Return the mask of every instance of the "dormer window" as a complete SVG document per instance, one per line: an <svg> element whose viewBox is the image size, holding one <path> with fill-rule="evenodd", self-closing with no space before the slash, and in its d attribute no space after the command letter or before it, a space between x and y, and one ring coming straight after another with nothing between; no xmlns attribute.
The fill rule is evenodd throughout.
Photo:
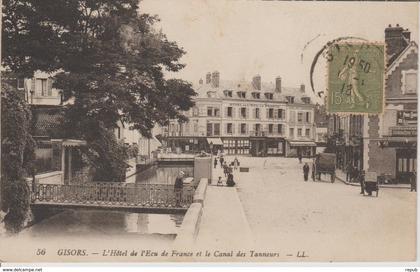
<svg viewBox="0 0 420 272"><path fill-rule="evenodd" d="M273 100L273 93L265 93L265 95L266 99L271 100Z"/></svg>
<svg viewBox="0 0 420 272"><path fill-rule="evenodd" d="M301 99L304 104L310 104L310 97L302 97Z"/></svg>
<svg viewBox="0 0 420 272"><path fill-rule="evenodd" d="M216 96L216 92L214 91L208 91L207 94L208 97L211 98L215 98Z"/></svg>
<svg viewBox="0 0 420 272"><path fill-rule="evenodd" d="M246 92L240 91L238 91L237 94L239 98L246 98Z"/></svg>
<svg viewBox="0 0 420 272"><path fill-rule="evenodd" d="M233 95L233 91L229 90L224 90L224 93L225 97L232 97Z"/></svg>
<svg viewBox="0 0 420 272"><path fill-rule="evenodd" d="M286 96L287 101L289 104L293 104L294 102L294 96Z"/></svg>
<svg viewBox="0 0 420 272"><path fill-rule="evenodd" d="M260 93L258 92L253 92L252 95L253 98L256 99L260 99Z"/></svg>

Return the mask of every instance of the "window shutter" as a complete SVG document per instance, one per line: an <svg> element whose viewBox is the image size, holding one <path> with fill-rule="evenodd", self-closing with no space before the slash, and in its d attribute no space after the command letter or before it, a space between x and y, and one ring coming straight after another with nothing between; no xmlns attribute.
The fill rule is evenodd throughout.
<svg viewBox="0 0 420 272"><path fill-rule="evenodd" d="M274 110L273 108L274 116L273 116L276 120L278 117L278 110Z"/></svg>
<svg viewBox="0 0 420 272"><path fill-rule="evenodd" d="M232 107L232 118L235 118L236 116L236 108L234 107Z"/></svg>
<svg viewBox="0 0 420 272"><path fill-rule="evenodd" d="M249 108L246 108L246 112L245 110L246 115L245 118L249 118Z"/></svg>
<svg viewBox="0 0 420 272"><path fill-rule="evenodd" d="M245 134L247 134L249 130L249 124L246 124L245 129Z"/></svg>
<svg viewBox="0 0 420 272"><path fill-rule="evenodd" d="M235 134L235 123L232 123L232 134Z"/></svg>
<svg viewBox="0 0 420 272"><path fill-rule="evenodd" d="M52 78L48 78L47 81L47 94L48 96L52 96L52 85L53 81Z"/></svg>
<svg viewBox="0 0 420 272"><path fill-rule="evenodd" d="M228 107L225 107L224 110L224 117L227 117L228 115Z"/></svg>
<svg viewBox="0 0 420 272"><path fill-rule="evenodd" d="M30 90L34 95L35 93L36 80L34 77L31 81L31 88Z"/></svg>
<svg viewBox="0 0 420 272"><path fill-rule="evenodd" d="M269 108L267 108L266 111L266 117L268 120L269 116Z"/></svg>

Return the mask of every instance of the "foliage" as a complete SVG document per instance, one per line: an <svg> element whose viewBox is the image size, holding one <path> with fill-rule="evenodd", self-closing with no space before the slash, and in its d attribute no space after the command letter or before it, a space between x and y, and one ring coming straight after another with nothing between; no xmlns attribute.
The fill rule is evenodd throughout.
<svg viewBox="0 0 420 272"><path fill-rule="evenodd" d="M3 210L8 212L5 219L7 229L11 231L18 231L22 227L29 205L29 189L24 179L25 176L29 176L33 174L34 149L35 143L30 133L31 125L31 113L29 108L18 94L17 90L9 85L2 83L2 110L1 114L2 118L1 126L2 134L2 152L1 156L2 166L2 177L4 196L2 206Z"/></svg>
<svg viewBox="0 0 420 272"><path fill-rule="evenodd" d="M117 163L117 154L123 158L123 147L119 147L115 142L114 136L106 131L116 128L118 122L129 124L132 129L136 129L146 136L151 136L151 130L156 123L163 125L173 118L187 120L182 113L194 105L190 97L196 94L189 83L178 79L165 79L164 72L177 72L185 66L178 61L185 53L175 42L169 41L163 33L156 30L154 24L160 20L155 16L139 13L139 0L3 0L3 27L2 38L3 53L2 64L13 71L31 77L35 70L57 73L54 86L62 90L64 101L72 101L65 109L65 121L62 126L66 137L85 139L88 143L89 149L87 153L94 165L104 164L98 168L116 180L123 170L121 163ZM93 162L94 158L105 160L105 162ZM99 144L110 144L105 147ZM102 155L95 157L94 153Z"/></svg>

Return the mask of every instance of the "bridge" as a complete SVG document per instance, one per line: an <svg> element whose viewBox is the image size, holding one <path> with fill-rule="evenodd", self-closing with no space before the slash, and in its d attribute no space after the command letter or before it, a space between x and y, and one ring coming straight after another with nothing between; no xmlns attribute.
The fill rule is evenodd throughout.
<svg viewBox="0 0 420 272"><path fill-rule="evenodd" d="M174 185L164 184L146 184L107 182L87 182L89 183L64 185L58 184L36 184L32 186L31 195L31 207L36 208L46 207L55 208L79 208L106 209L119 210L131 212L150 213L185 213L188 208L193 201L194 189L193 185L185 185L181 192L174 192Z"/></svg>

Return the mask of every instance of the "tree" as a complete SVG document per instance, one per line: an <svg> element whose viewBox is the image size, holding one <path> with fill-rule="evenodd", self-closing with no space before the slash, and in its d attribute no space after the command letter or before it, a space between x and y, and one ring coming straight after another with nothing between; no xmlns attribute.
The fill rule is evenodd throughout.
<svg viewBox="0 0 420 272"><path fill-rule="evenodd" d="M160 31L155 30L154 25L159 19L155 16L139 13L138 0L4 0L3 13L3 65L21 74L31 76L36 69L51 72L58 72L54 86L62 90L64 101L71 100L72 104L66 107L64 129L66 137L76 137L88 140L91 154L103 152L89 139L100 138L105 135L113 135L104 133L102 129L110 130L116 127L120 121L139 131L146 136L151 136L151 130L155 124L166 125L169 119L178 119L182 121L187 118L180 113L194 106L191 98L195 93L190 84L180 79L165 79L163 71L176 72L185 66L178 61L186 53L174 42L168 41L165 35ZM101 159L113 157L109 154ZM106 162L99 169L110 163ZM113 176L118 177L118 170Z"/></svg>
<svg viewBox="0 0 420 272"><path fill-rule="evenodd" d="M33 169L34 149L35 143L30 133L31 127L31 113L29 108L24 101L15 88L3 82L1 92L2 98L1 127L2 133L1 137L2 149L1 159L2 163L2 180L4 193L2 209L7 213L5 217L6 228L10 231L14 232L18 231L22 228L29 206L29 189L25 177L33 174Z"/></svg>

